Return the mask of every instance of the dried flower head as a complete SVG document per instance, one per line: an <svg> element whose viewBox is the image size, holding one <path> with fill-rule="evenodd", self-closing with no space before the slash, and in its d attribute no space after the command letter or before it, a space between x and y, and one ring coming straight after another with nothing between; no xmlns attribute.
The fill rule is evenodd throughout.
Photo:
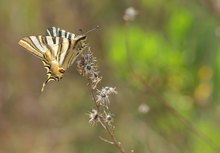
<svg viewBox="0 0 220 153"><path fill-rule="evenodd" d="M138 11L132 7L130 7L126 9L124 14L123 19L126 21L133 21L137 15L138 13Z"/></svg>
<svg viewBox="0 0 220 153"><path fill-rule="evenodd" d="M78 72L79 71L81 75L89 77L91 75L95 72L97 71L97 69L95 57L93 57L93 55L90 49L84 54L82 54L80 59L81 60L77 61Z"/></svg>
<svg viewBox="0 0 220 153"><path fill-rule="evenodd" d="M101 89L101 91L98 90L97 98L97 102L101 105L106 107L107 109L109 104L110 104L109 95L112 94L117 94L117 90L116 92L115 88L109 87L105 87Z"/></svg>
<svg viewBox="0 0 220 153"><path fill-rule="evenodd" d="M113 115L114 116L113 114L104 112L104 121L110 126L112 126L112 122L114 121Z"/></svg>
<svg viewBox="0 0 220 153"><path fill-rule="evenodd" d="M108 108L108 106L110 103L109 96L105 93L100 92L97 96L97 103L99 103L99 105L106 106L104 107Z"/></svg>
<svg viewBox="0 0 220 153"><path fill-rule="evenodd" d="M107 94L117 94L117 90L116 92L115 88L111 87L104 87L103 89L102 87L102 92L105 92Z"/></svg>
<svg viewBox="0 0 220 153"><path fill-rule="evenodd" d="M96 109L92 109L92 111L88 113L89 117L89 123L93 125L95 125L99 120L99 114L97 110Z"/></svg>
<svg viewBox="0 0 220 153"><path fill-rule="evenodd" d="M94 57L92 51L91 53L90 47L86 53L81 55L81 57L77 62L77 66L78 70L81 75L87 77L90 81L91 79L91 83L92 89L94 89L98 86L97 85L101 80L101 79L98 75L99 71L98 73L97 67L98 67L96 63L96 57Z"/></svg>

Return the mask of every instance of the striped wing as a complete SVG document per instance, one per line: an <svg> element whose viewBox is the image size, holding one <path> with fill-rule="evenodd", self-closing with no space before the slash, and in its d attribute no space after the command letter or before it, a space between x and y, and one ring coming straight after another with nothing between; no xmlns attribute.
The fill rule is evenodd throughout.
<svg viewBox="0 0 220 153"><path fill-rule="evenodd" d="M20 45L29 51L36 56L41 59L43 58L43 54L49 49L46 47L47 46L43 44L42 40L42 36L29 36L31 37L26 37L20 40L18 43Z"/></svg>
<svg viewBox="0 0 220 153"><path fill-rule="evenodd" d="M53 27L51 27L47 29L46 32L46 33L48 36L59 37L71 39L74 39L75 38L75 34L68 32L67 32L64 30L59 28Z"/></svg>
<svg viewBox="0 0 220 153"><path fill-rule="evenodd" d="M65 47L64 48L66 49L62 50L62 48L59 53L58 54L58 59L57 59L61 68L62 66L65 69L69 68L69 66L71 66L76 59L82 52L86 46L85 42L86 38L86 36L84 35L79 35L73 39L63 38L66 42L68 41L68 43L63 43L62 42L61 48Z"/></svg>
<svg viewBox="0 0 220 153"><path fill-rule="evenodd" d="M25 48L33 54L43 60L45 60L49 65L51 60L56 60L60 67L64 68L66 70L69 66L73 64L79 54L82 52L83 48L82 43L86 38L86 36L82 35L75 37L74 39L70 39L61 37L43 36L34 36L26 37L22 39L19 41L19 45L20 45ZM50 57L44 55L49 52L48 51L50 52Z"/></svg>
<svg viewBox="0 0 220 153"><path fill-rule="evenodd" d="M85 44L83 43L86 38L86 36L85 35L81 35L77 36L75 34L71 33L59 28L53 27L51 27L46 30L47 35L54 37L60 37L64 39L62 40L66 39L70 39L69 40L70 43L66 43L68 41L66 40L65 40L65 44L64 42L59 42L62 44L62 48L68 48L70 49L58 52L58 58L57 56L60 66L61 66L65 69L66 69L71 65L72 65L75 60L77 57L82 51L85 46Z"/></svg>

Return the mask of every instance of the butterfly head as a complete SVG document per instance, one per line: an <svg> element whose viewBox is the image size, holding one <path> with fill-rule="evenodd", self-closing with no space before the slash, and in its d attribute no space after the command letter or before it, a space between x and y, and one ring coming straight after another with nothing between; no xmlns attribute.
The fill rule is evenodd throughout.
<svg viewBox="0 0 220 153"><path fill-rule="evenodd" d="M58 81L63 78L64 72L65 74L65 69L61 67L57 66L51 67L53 69L52 72L51 77L52 75L55 79L55 81Z"/></svg>
<svg viewBox="0 0 220 153"><path fill-rule="evenodd" d="M58 68L58 73L57 74L58 80L62 79L63 76L65 72L65 70L61 67Z"/></svg>

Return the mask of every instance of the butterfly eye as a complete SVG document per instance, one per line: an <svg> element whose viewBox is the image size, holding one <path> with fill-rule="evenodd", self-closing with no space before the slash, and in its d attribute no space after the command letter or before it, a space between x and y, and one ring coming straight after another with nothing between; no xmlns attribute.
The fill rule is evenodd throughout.
<svg viewBox="0 0 220 153"><path fill-rule="evenodd" d="M63 69L59 69L60 74L61 73L65 73L65 70Z"/></svg>

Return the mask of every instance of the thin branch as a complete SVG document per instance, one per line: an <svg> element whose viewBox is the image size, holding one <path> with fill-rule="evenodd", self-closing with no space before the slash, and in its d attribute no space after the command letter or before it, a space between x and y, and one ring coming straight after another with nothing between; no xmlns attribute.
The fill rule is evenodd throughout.
<svg viewBox="0 0 220 153"><path fill-rule="evenodd" d="M111 139L115 146L115 148L116 146L121 153L126 153L121 143L122 142L117 141L114 134L113 133L108 126L105 126L106 128L107 133L109 134ZM105 125L102 120L100 122Z"/></svg>
<svg viewBox="0 0 220 153"><path fill-rule="evenodd" d="M105 142L110 144L114 145L114 142L112 142L100 136L99 137L100 139Z"/></svg>
<svg viewBox="0 0 220 153"><path fill-rule="evenodd" d="M97 104L95 96L93 91L94 91L91 86L91 84L89 80L90 79L88 79L90 90L92 97L93 100L95 104L97 110L99 113L99 105Z"/></svg>

